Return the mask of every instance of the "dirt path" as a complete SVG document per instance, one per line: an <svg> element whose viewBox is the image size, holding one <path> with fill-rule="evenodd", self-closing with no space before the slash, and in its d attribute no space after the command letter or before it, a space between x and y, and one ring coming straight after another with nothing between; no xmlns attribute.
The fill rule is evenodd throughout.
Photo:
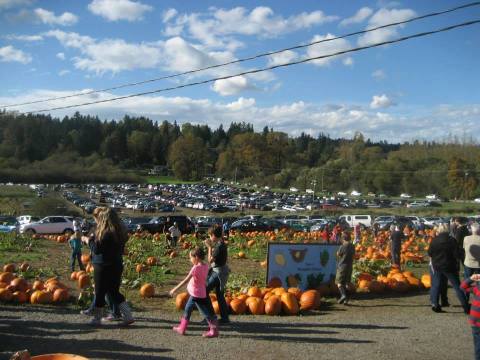
<svg viewBox="0 0 480 360"><path fill-rule="evenodd" d="M200 337L204 327L194 323L189 329L188 336L181 337L172 332L171 328L179 319L180 313L150 310L136 314L138 320L129 330L110 325L99 329L92 329L85 324L87 319L72 309L52 307L25 307L0 305L0 359L7 359L10 351L27 348L34 354L65 352L80 354L91 359L127 359L132 360L155 359L241 359L249 358L262 359L291 359L295 357L303 359L431 359L473 359L473 348L470 329L460 307L454 306L446 309L446 313L436 314L430 310L426 293L403 297L352 301L351 306L346 307L337 305L324 306L322 311L312 315L299 317L233 316L233 325L222 327L220 338L208 340ZM451 303L458 305L451 289ZM193 320L199 320L198 314L194 313Z"/></svg>

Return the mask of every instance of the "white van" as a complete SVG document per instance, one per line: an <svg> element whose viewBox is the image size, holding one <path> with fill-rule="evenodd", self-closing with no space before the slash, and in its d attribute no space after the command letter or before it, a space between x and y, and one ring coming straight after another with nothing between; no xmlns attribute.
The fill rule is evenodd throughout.
<svg viewBox="0 0 480 360"><path fill-rule="evenodd" d="M353 227L358 224L362 225L366 227L371 227L372 223L372 219L370 215L343 215L339 217L339 219L344 220L348 223L350 227Z"/></svg>

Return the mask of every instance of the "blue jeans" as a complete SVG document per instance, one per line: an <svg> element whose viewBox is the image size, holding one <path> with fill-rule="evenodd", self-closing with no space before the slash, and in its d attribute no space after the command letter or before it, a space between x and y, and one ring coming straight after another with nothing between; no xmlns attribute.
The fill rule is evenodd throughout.
<svg viewBox="0 0 480 360"><path fill-rule="evenodd" d="M452 286L455 291L458 298L463 308L465 313L468 313L469 307L467 299L464 291L460 287L460 282L459 278L458 273L454 273L443 271L438 270L434 270L430 295L432 305L439 306L438 301L441 285L441 279L442 275L446 277L448 281Z"/></svg>
<svg viewBox="0 0 480 360"><path fill-rule="evenodd" d="M480 328L475 326L472 326L472 330L474 345L475 356L475 360L480 360Z"/></svg>
<svg viewBox="0 0 480 360"><path fill-rule="evenodd" d="M72 252L70 260L71 270L73 272L75 268L75 261L77 261L79 266L80 270L84 270L84 267L81 261L81 254L80 252L76 253Z"/></svg>
<svg viewBox="0 0 480 360"><path fill-rule="evenodd" d="M189 321L194 307L195 305L202 315L208 320L216 320L216 318L210 298L207 293L207 298L198 298L190 296L185 306L183 318Z"/></svg>
<svg viewBox="0 0 480 360"><path fill-rule="evenodd" d="M212 271L208 278L207 283L207 295L214 289L215 289L216 296L220 311L220 315L223 320L229 320L229 313L227 304L224 295L224 293L221 288L220 280L216 272Z"/></svg>
<svg viewBox="0 0 480 360"><path fill-rule="evenodd" d="M436 301L431 301L432 305L438 304L439 299L440 297L440 302L441 306L443 306L449 303L448 298L448 281L445 275L441 274L440 275L439 294L439 298L437 297ZM429 271L433 284L433 277L434 273L432 268L433 267L429 266Z"/></svg>

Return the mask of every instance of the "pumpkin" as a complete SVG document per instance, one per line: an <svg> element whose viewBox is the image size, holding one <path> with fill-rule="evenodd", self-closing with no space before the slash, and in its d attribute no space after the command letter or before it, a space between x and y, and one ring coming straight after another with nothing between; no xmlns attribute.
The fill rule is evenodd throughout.
<svg viewBox="0 0 480 360"><path fill-rule="evenodd" d="M280 314L282 307L282 303L279 297L275 295L271 295L265 302L265 312L267 315L271 315L271 316Z"/></svg>
<svg viewBox="0 0 480 360"><path fill-rule="evenodd" d="M303 293L302 293L299 301L300 305L300 310L315 310L319 308L321 304L321 298L319 292L315 290L308 290Z"/></svg>
<svg viewBox="0 0 480 360"><path fill-rule="evenodd" d="M282 294L287 293L287 289L286 291L283 287L280 287L273 289L272 293L278 296L281 296Z"/></svg>
<svg viewBox="0 0 480 360"><path fill-rule="evenodd" d="M247 245L249 248L255 245L256 241L252 239L253 240L249 240L247 243Z"/></svg>
<svg viewBox="0 0 480 360"><path fill-rule="evenodd" d="M295 296L298 301L299 301L302 294L302 290L298 288L289 288L287 291Z"/></svg>
<svg viewBox="0 0 480 360"><path fill-rule="evenodd" d="M9 264L4 265L3 270L4 272L8 272L12 273L16 271L16 267L15 264L11 263Z"/></svg>
<svg viewBox="0 0 480 360"><path fill-rule="evenodd" d="M138 273L145 272L147 269L145 265L141 264L137 264L135 270L136 268L136 272Z"/></svg>
<svg viewBox="0 0 480 360"><path fill-rule="evenodd" d="M246 257L246 256L245 252L241 251L238 253L238 258L241 259L245 259Z"/></svg>
<svg viewBox="0 0 480 360"><path fill-rule="evenodd" d="M53 293L53 299L52 299L54 303L58 303L67 301L69 297L69 294L67 290L66 289L58 288Z"/></svg>
<svg viewBox="0 0 480 360"><path fill-rule="evenodd" d="M19 291L17 291L12 294L12 301L16 303L24 303L26 302L28 298L25 292Z"/></svg>
<svg viewBox="0 0 480 360"><path fill-rule="evenodd" d="M361 290L365 291L368 290L371 283L371 281L367 280L363 279L365 280L360 280L358 283L358 289Z"/></svg>
<svg viewBox="0 0 480 360"><path fill-rule="evenodd" d="M267 286L270 288L277 288L282 286L282 282L278 277L274 277L270 279Z"/></svg>
<svg viewBox="0 0 480 360"><path fill-rule="evenodd" d="M155 289L154 285L150 283L145 283L140 289L140 294L142 298L150 298L154 296L155 294Z"/></svg>
<svg viewBox="0 0 480 360"><path fill-rule="evenodd" d="M77 281L78 285L79 288L82 289L89 286L90 284L90 277L86 274L84 274L79 276Z"/></svg>
<svg viewBox="0 0 480 360"><path fill-rule="evenodd" d="M20 271L25 272L30 268L30 266L27 262L23 262L20 266L19 269L20 267Z"/></svg>
<svg viewBox="0 0 480 360"><path fill-rule="evenodd" d="M12 272L4 272L0 274L0 282L4 282L8 284L12 281L15 277Z"/></svg>
<svg viewBox="0 0 480 360"><path fill-rule="evenodd" d="M29 286L26 280L22 278L16 278L11 281L10 285L14 286L16 290L24 292L29 288Z"/></svg>
<svg viewBox="0 0 480 360"><path fill-rule="evenodd" d="M38 293L37 298L38 303L43 304L47 304L52 303L53 299L53 295L51 292L45 291L39 291L39 295Z"/></svg>
<svg viewBox="0 0 480 360"><path fill-rule="evenodd" d="M262 295L261 289L255 286L254 287L250 287L248 290L247 295L251 297L256 297L260 298Z"/></svg>
<svg viewBox="0 0 480 360"><path fill-rule="evenodd" d="M88 273L93 273L94 269L93 265L90 263L88 263L85 268L85 271Z"/></svg>
<svg viewBox="0 0 480 360"><path fill-rule="evenodd" d="M181 292L183 293L179 293L176 297L176 309L179 310L183 310L189 298L189 294L186 292Z"/></svg>
<svg viewBox="0 0 480 360"><path fill-rule="evenodd" d="M9 284L4 282L0 281L0 289L6 288Z"/></svg>
<svg viewBox="0 0 480 360"><path fill-rule="evenodd" d="M74 271L73 271L70 276L70 279L73 281L78 280L78 273Z"/></svg>
<svg viewBox="0 0 480 360"><path fill-rule="evenodd" d="M426 289L429 289L431 286L431 279L430 274L423 274L421 278L421 282Z"/></svg>
<svg viewBox="0 0 480 360"><path fill-rule="evenodd" d="M267 292L263 297L263 300L266 301L271 297L273 296L277 296L271 291Z"/></svg>
<svg viewBox="0 0 480 360"><path fill-rule="evenodd" d="M416 288L420 287L422 283L421 283L419 279L415 278L416 277L407 276L406 279L409 285Z"/></svg>
<svg viewBox="0 0 480 360"><path fill-rule="evenodd" d="M299 307L298 302L296 298L293 294L287 292L283 294L282 294L280 299L282 304L282 309L285 314L290 315L296 315L299 311Z"/></svg>
<svg viewBox="0 0 480 360"><path fill-rule="evenodd" d="M89 254L82 254L81 256L81 260L82 264L84 264L85 265L89 263L91 258Z"/></svg>
<svg viewBox="0 0 480 360"><path fill-rule="evenodd" d="M266 268L267 266L267 260L263 260L265 261L260 262L260 265L262 268Z"/></svg>
<svg viewBox="0 0 480 360"><path fill-rule="evenodd" d="M212 301L212 304L215 314L219 315L220 314L220 310L219 306L218 301Z"/></svg>
<svg viewBox="0 0 480 360"><path fill-rule="evenodd" d="M170 258L174 258L177 257L178 253L176 251L172 251L169 256Z"/></svg>
<svg viewBox="0 0 480 360"><path fill-rule="evenodd" d="M361 273L360 275L359 273L358 279L359 281L362 280L372 281L373 280L373 276L368 273Z"/></svg>
<svg viewBox="0 0 480 360"><path fill-rule="evenodd" d="M260 298L256 297L251 297L249 298L248 307L250 312L254 315L263 315L265 311L265 305L264 301Z"/></svg>
<svg viewBox="0 0 480 360"><path fill-rule="evenodd" d="M147 261L147 265L152 266L156 265L157 264L157 260L156 257L150 256L152 257L148 257L146 263Z"/></svg>
<svg viewBox="0 0 480 360"><path fill-rule="evenodd" d="M0 301L4 302L8 302L12 300L13 295L12 291L9 290L5 288L4 289L0 289Z"/></svg>
<svg viewBox="0 0 480 360"><path fill-rule="evenodd" d="M233 299L230 303L230 306L234 314L240 315L245 313L247 307L244 300L236 298L237 299Z"/></svg>

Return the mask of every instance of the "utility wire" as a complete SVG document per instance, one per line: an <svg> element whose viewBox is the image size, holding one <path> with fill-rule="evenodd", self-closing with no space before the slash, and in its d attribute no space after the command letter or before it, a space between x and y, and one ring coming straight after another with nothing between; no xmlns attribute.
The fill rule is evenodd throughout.
<svg viewBox="0 0 480 360"><path fill-rule="evenodd" d="M1 105L0 108L16 107L19 106L45 102L55 100L67 99L68 98L88 95L101 92L116 90L128 87L136 86L191 74L217 68L239 63L277 54L287 51L295 50L326 42L332 41L375 31L381 29L404 24L424 19L449 13L463 9L480 5L480 1L477 1L442 11L430 13L398 22L391 23L376 27L360 31L350 33L340 36L328 39L324 39L308 43L307 44L294 46L274 51L263 53L248 57L235 60L228 62L179 73L136 82L123 84L107 88L102 89L76 93L69 95L59 97L55 97L28 102L5 105Z"/></svg>
<svg viewBox="0 0 480 360"><path fill-rule="evenodd" d="M448 31L458 28L469 26L480 23L480 20L474 20L430 31L418 33L411 35L391 40L373 44L367 46L359 47L330 54L314 57L307 58L296 61L248 71L241 72L236 74L199 81L176 86L138 93L106 99L65 106L44 109L26 112L26 114L40 113L45 112L84 106L109 102L136 97L164 92L175 90L188 87L210 83L220 80L224 80L240 76L258 73L279 68L291 66L344 54L395 43L401 42L415 38L417 38Z"/></svg>

